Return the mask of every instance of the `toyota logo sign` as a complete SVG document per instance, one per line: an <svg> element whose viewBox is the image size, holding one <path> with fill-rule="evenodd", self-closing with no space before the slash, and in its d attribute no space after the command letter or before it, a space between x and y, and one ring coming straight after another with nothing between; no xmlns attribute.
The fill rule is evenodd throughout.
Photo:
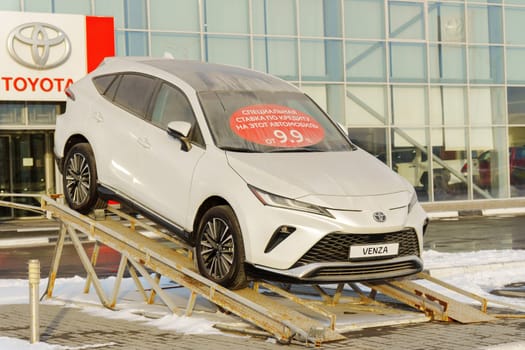
<svg viewBox="0 0 525 350"><path fill-rule="evenodd" d="M9 53L14 60L20 64L27 67L40 70L50 69L58 66L65 62L69 57L71 53L71 44L67 35L59 28L50 24L34 22L20 25L11 31L9 35L7 44Z"/></svg>
<svg viewBox="0 0 525 350"><path fill-rule="evenodd" d="M379 223L382 223L386 221L386 215L382 212L374 212L373 215L374 220Z"/></svg>

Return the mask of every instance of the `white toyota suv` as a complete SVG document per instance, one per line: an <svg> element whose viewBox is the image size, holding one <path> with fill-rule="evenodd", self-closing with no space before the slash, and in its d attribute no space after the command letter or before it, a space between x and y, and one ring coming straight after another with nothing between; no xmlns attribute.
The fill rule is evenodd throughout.
<svg viewBox="0 0 525 350"><path fill-rule="evenodd" d="M107 199L115 199L136 209L194 246L200 274L229 288L242 288L252 276L301 283L330 283L392 278L413 274L422 270L421 252L427 217L417 200L413 187L377 159L352 144L338 125L306 95L287 82L263 73L236 67L168 58L108 58L94 71L71 86L66 92L68 98L65 113L57 118L54 147L58 165L62 173L65 198L70 207L82 213L104 206Z"/></svg>

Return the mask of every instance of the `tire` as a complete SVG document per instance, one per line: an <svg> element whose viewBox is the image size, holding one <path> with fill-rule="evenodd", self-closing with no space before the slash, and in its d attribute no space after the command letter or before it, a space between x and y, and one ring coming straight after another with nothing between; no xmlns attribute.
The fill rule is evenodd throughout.
<svg viewBox="0 0 525 350"><path fill-rule="evenodd" d="M64 194L66 201L71 208L83 214L87 214L93 209L105 208L106 202L99 198L97 190L97 174L95 161L93 152L89 144L85 143L80 143L73 146L67 154L64 161L63 174L63 182Z"/></svg>
<svg viewBox="0 0 525 350"><path fill-rule="evenodd" d="M247 280L244 266L245 256L241 231L236 217L232 209L227 204L210 208L201 219L197 233L196 248L196 258L198 267L201 274L207 278L225 287L232 289L238 289L246 287L248 283Z"/></svg>

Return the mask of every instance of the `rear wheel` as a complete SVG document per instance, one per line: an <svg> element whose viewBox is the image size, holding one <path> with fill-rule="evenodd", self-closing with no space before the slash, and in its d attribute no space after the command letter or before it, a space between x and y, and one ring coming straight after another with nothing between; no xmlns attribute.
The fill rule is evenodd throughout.
<svg viewBox="0 0 525 350"><path fill-rule="evenodd" d="M97 190L97 172L93 152L89 144L85 143L80 143L73 146L66 155L64 163L63 176L63 183L64 193L66 201L71 208L81 213L85 214L93 209L105 207L106 203L99 198Z"/></svg>
<svg viewBox="0 0 525 350"><path fill-rule="evenodd" d="M197 234L196 258L200 273L209 279L228 288L237 289L245 287L247 282L244 265L245 258L243 242L240 227L233 211L229 206L221 205L209 209L204 215L200 223Z"/></svg>

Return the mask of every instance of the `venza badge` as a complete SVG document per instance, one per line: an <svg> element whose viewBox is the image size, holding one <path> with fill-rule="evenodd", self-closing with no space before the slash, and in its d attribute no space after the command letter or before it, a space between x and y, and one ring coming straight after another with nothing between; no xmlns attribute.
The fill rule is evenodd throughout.
<svg viewBox="0 0 525 350"><path fill-rule="evenodd" d="M33 22L20 25L11 31L9 35L7 44L9 53L13 59L20 64L30 68L42 70L53 68L58 66L65 62L69 57L71 53L71 44L67 35L59 28L50 24Z"/></svg>

